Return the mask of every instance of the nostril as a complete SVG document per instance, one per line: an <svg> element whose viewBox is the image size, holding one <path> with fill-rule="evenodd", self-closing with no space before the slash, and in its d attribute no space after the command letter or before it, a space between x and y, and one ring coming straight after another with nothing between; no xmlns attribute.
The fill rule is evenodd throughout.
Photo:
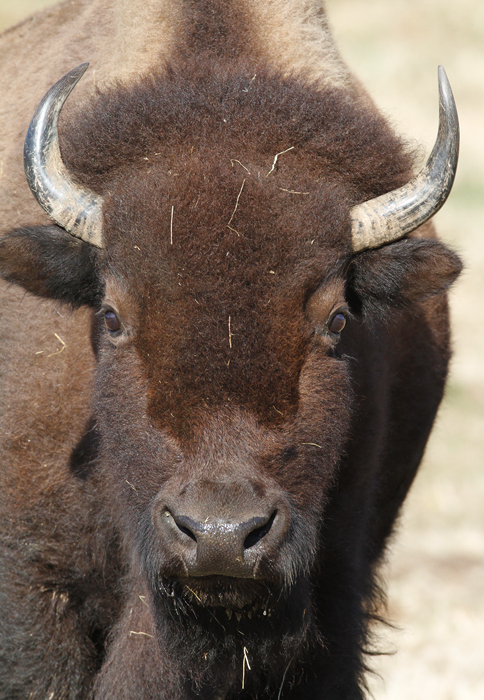
<svg viewBox="0 0 484 700"><path fill-rule="evenodd" d="M272 515L264 525L255 529L246 536L244 543L244 551L252 547L265 537L270 530L275 519L277 512L278 511L274 511Z"/></svg>
<svg viewBox="0 0 484 700"><path fill-rule="evenodd" d="M177 518L168 510L166 510L165 515L170 518L172 518L176 526L180 532L187 536L194 541L197 542L196 536L192 530L183 523L181 517Z"/></svg>
<svg viewBox="0 0 484 700"><path fill-rule="evenodd" d="M197 542L196 536L194 534L190 529L178 523L176 523L179 530L186 535L196 542Z"/></svg>

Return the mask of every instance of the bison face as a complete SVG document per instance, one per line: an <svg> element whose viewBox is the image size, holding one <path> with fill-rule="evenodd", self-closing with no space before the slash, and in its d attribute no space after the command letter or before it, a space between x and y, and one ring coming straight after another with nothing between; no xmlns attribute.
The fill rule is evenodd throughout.
<svg viewBox="0 0 484 700"><path fill-rule="evenodd" d="M232 231L227 226L244 178L237 170L215 167L207 174L207 163L193 162L188 173L168 176L163 168L114 183L105 210L106 250L101 269L106 293L96 316L94 336L99 369L94 404L101 445L99 461L100 481L115 505L115 515L136 572L143 571L159 635L177 647L176 655L202 647L210 659L221 644L238 670L243 647L262 650L252 665L266 672L277 657L285 666L314 628L310 593L327 490L333 482L348 430L352 399L348 363L337 348L348 314L343 273L346 259L322 230L332 221L334 236L344 237L347 224L343 211L333 204L334 187L317 188L321 214L312 214L313 200L304 204L256 176L246 176Z"/></svg>
<svg viewBox="0 0 484 700"><path fill-rule="evenodd" d="M422 222L419 206L409 229L388 221L394 193L377 200L380 216L371 220L379 248L371 250L353 205L403 183L410 163L380 117L352 107L340 94L314 92L273 77L257 83L214 79L205 97L207 112L200 113L197 85L173 89L169 81L144 85L144 91L108 96L69 137L85 139L69 153L78 176L103 195L80 195L58 157L53 190L63 193L62 207L51 201L49 175L26 172L41 204L71 235L57 226L17 229L0 242L0 270L3 277L38 295L93 307L92 345L98 362L92 408L98 439L97 458L89 474L110 506L110 517L120 535L128 577L122 596L123 611L112 636L107 669L132 633L154 638L163 658L172 654L196 681L227 688L250 665L255 696L258 678L281 678L292 659L302 655L324 626L314 593L324 572L328 505L338 488L338 469L355 442L353 428L361 423L365 389L364 368L378 363L379 324L390 322L396 308L412 308L429 295L441 293L459 273L459 261L433 238L396 240ZM371 468L354 459L351 476L354 494ZM162 127L153 123L152 104L168 105ZM109 111L127 121L113 131L105 114ZM139 104L151 105L139 126ZM173 134L168 144L159 142L163 133ZM281 107L274 99L282 92L286 99ZM262 111L272 122L253 118ZM182 116L167 113L174 104ZM339 541L333 526L333 550ZM362 422L372 430L371 415ZM73 213L72 201L83 203Z"/></svg>

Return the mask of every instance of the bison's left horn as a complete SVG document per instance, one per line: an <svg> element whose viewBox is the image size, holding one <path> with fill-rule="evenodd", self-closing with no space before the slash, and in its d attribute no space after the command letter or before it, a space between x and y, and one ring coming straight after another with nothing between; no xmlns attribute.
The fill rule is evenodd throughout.
<svg viewBox="0 0 484 700"><path fill-rule="evenodd" d="M352 232L352 247L355 252L378 247L396 240L411 232L430 219L444 204L452 188L457 165L459 148L459 128L457 112L451 88L444 70L440 65L439 70L439 90L440 102L439 125L437 140L425 166L418 175L402 187L356 206L351 210Z"/></svg>
<svg viewBox="0 0 484 700"><path fill-rule="evenodd" d="M91 244L102 247L102 198L90 191L81 187L72 180L61 158L58 136L58 118L64 103L70 93L87 69L89 63L84 63L71 71L58 81L47 93L38 107L29 127L24 146L24 167L29 187L40 205L53 220L71 234Z"/></svg>

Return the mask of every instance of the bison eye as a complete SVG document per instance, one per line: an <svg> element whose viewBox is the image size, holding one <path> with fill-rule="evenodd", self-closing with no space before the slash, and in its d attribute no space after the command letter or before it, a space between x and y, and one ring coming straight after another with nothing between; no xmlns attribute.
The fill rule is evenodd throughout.
<svg viewBox="0 0 484 700"><path fill-rule="evenodd" d="M330 333L336 334L340 334L344 328L346 324L346 316L342 313L336 313L330 320L328 325Z"/></svg>
<svg viewBox="0 0 484 700"><path fill-rule="evenodd" d="M104 316L105 324L110 333L114 334L121 330L121 323L118 317L115 312L111 310L106 310Z"/></svg>

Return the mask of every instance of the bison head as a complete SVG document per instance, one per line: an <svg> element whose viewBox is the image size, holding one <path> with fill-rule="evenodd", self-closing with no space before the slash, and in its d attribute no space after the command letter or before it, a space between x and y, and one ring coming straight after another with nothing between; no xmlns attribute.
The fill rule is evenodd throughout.
<svg viewBox="0 0 484 700"><path fill-rule="evenodd" d="M352 103L339 90L320 92L277 77L217 76L204 84L169 75L106 95L65 134L62 160L56 124L64 102L87 66L69 72L45 97L31 124L25 147L26 176L37 200L57 225L25 228L8 234L0 243L0 266L3 277L39 295L93 308L92 345L98 364L92 405L96 459L90 476L108 496L130 574L118 628L114 629L106 675L132 633L142 633L157 646L150 674L166 673L167 657L176 657L198 683L227 688L239 675L254 690L262 674L270 684L322 634L321 649L327 641L318 601L318 570L324 563L326 506L338 487L338 469L351 450L364 405L361 368L378 354L378 324L399 308L412 309L422 300L443 291L459 273L458 259L434 238L404 237L426 222L446 200L455 172L458 139L455 109L445 74L440 72L441 122L437 143L424 170L404 185L410 162L378 114ZM363 492L369 488L356 459L352 469Z"/></svg>

